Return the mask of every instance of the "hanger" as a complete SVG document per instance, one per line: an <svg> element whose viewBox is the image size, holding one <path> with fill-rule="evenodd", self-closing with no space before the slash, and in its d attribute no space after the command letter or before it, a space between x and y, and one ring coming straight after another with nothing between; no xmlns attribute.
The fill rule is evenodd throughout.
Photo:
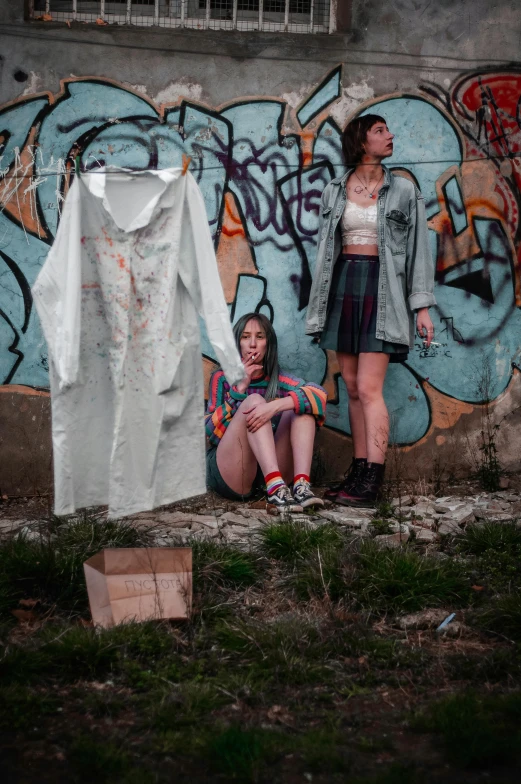
<svg viewBox="0 0 521 784"><path fill-rule="evenodd" d="M189 165L191 161L191 157L186 156L183 152L182 159L182 175L183 177L186 173L189 167Z"/></svg>

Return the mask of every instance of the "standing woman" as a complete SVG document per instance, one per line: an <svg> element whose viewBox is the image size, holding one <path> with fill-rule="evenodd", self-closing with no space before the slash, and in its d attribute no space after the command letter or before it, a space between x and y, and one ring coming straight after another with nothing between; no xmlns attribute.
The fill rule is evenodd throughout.
<svg viewBox="0 0 521 784"><path fill-rule="evenodd" d="M369 506L373 504L383 481L389 429L389 418L383 395L383 386L389 362L404 362L414 342L414 320L418 335L430 346L434 331L428 308L436 303L433 293L434 267L429 247L424 201L419 191L409 179L393 175L381 162L393 153L393 137L383 117L368 113L351 121L343 131L342 144L347 172L327 185L322 195L319 218L319 239L314 277L307 314L306 332L319 340L321 348L335 350L343 380L346 384L354 452L353 462L342 483L327 490L324 497L347 506Z"/></svg>

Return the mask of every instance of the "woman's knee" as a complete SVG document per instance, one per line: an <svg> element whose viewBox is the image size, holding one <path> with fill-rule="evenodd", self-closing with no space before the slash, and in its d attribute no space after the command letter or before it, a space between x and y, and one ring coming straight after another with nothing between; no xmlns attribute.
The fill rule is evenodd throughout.
<svg viewBox="0 0 521 784"><path fill-rule="evenodd" d="M239 410L250 406L253 404L265 404L266 402L263 396L257 393L253 393L249 395L240 403Z"/></svg>
<svg viewBox="0 0 521 784"><path fill-rule="evenodd" d="M351 401L359 400L359 388L357 379L356 375L348 374L343 374L342 377L346 386L348 396Z"/></svg>
<svg viewBox="0 0 521 784"><path fill-rule="evenodd" d="M375 383L371 380L362 379L358 381L358 396L362 405L367 405L375 402L379 402L383 397L383 391L380 385Z"/></svg>

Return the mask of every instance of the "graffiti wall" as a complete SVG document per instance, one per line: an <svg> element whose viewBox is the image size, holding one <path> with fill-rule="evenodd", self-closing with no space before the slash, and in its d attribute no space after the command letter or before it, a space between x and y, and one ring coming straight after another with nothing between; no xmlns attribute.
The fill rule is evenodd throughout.
<svg viewBox="0 0 521 784"><path fill-rule="evenodd" d="M283 367L327 386L330 398L327 426L345 435L350 434L345 392L334 358L304 335L305 312L313 273L320 194L329 180L343 171L340 148L340 127L355 112L383 114L396 137L394 152L387 164L399 175L414 179L426 199L432 248L436 263L436 308L431 309L438 342L426 351L419 340L405 365L390 365L385 393L392 416L394 442L411 446L419 443L436 427L451 427L463 412L506 391L516 367L521 367L521 189L521 72L486 72L463 76L446 89L430 84L419 87L417 93L379 96L353 106L342 102L344 77L339 65L297 105L275 96L239 98L227 106L216 107L181 99L175 104L154 105L146 96L105 79L66 79L59 95L39 93L4 106L0 111L0 384L47 388L48 382L47 352L29 291L52 244L74 170L70 153L79 151L82 169L89 170L104 164L135 168L161 168L180 165L183 153L191 156L191 169L202 190L215 243L221 277L232 320L253 309L271 317L279 338ZM203 335L203 349L207 371L214 363L211 348ZM479 369L489 368L486 390Z"/></svg>

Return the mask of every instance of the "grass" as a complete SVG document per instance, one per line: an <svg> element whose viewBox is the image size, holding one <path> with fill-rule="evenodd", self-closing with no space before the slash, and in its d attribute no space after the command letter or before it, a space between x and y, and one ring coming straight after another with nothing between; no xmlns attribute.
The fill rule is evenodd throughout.
<svg viewBox="0 0 521 784"><path fill-rule="evenodd" d="M417 553L407 548L381 549L369 540L361 543L358 559L358 573L353 585L359 604L378 612L413 612L424 608L447 605L460 606L469 598L469 584L450 562L440 562Z"/></svg>
<svg viewBox="0 0 521 784"><path fill-rule="evenodd" d="M520 705L500 688L521 678L521 578L517 567L501 583L492 566L517 563L520 534L514 526L478 526L444 545L454 557L441 561L422 554L413 543L394 549L381 549L371 540L360 540L332 524L272 523L261 530L251 553L212 541L194 542L194 610L188 622L133 623L99 631L87 626L83 561L102 546L143 546L147 539L120 522L105 527L86 516L77 521L48 521L36 541L25 537L0 544L2 620L0 627L0 730L10 779L50 784L43 771L53 771L72 784L95 780L126 784L162 784L171 781L255 782L262 784L311 780L333 784L439 784L416 746L420 730L439 764L467 767L472 784L475 766L495 764L494 743L467 743L468 717L475 713L478 737L499 731L509 742L509 764L516 765ZM404 636L394 623L394 616L428 607L462 608L477 631L466 649L464 641L439 640L426 633ZM485 698L470 691L433 703L437 688L460 691L462 686L486 688ZM64 754L58 770L52 755L57 743ZM470 586L489 575L484 591L475 593ZM30 608L29 618L12 616L12 609ZM33 754L35 772L20 773ZM414 736L405 723L413 705ZM407 760L399 757L405 741L409 750ZM378 519L389 525L384 507Z"/></svg>
<svg viewBox="0 0 521 784"><path fill-rule="evenodd" d="M440 735L450 761L461 767L477 767L491 766L521 759L521 693L507 695L479 696L476 692L470 691L463 694L453 695L434 704L413 718L413 726L419 731L436 733Z"/></svg>
<svg viewBox="0 0 521 784"><path fill-rule="evenodd" d="M325 524L315 528L305 523L289 521L265 526L260 532L260 546L264 554L268 557L285 562L292 563L311 556L319 549L323 551L327 549L342 547L344 538L338 528L331 524Z"/></svg>
<svg viewBox="0 0 521 784"><path fill-rule="evenodd" d="M29 538L27 534L22 534L3 543L0 549L0 617L8 617L11 610L17 606L20 598L31 598L48 604L63 612L83 612L88 608L83 569L83 562L102 549L112 547L137 547L146 545L148 537L128 524L112 521L102 523L86 514L80 518L70 521L55 518L40 525L37 538Z"/></svg>

